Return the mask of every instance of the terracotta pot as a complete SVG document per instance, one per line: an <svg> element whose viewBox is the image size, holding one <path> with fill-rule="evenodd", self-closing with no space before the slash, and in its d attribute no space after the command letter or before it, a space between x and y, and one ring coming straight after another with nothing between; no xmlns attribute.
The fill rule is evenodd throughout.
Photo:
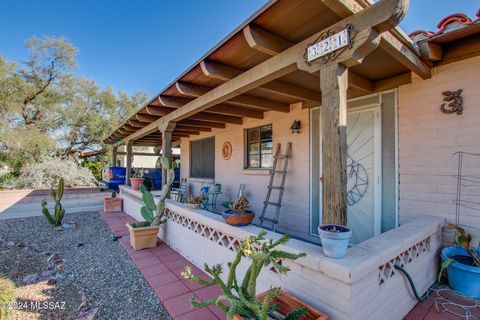
<svg viewBox="0 0 480 320"><path fill-rule="evenodd" d="M317 310L311 306L301 301L287 293L283 291L280 291L280 294L272 301L271 305L278 303L280 307L279 312L284 315L285 315L292 311L301 307L306 307L308 311L302 320L328 320L329 316ZM262 301L268 293L267 291L256 296ZM232 320L244 320L242 316L235 315Z"/></svg>
<svg viewBox="0 0 480 320"><path fill-rule="evenodd" d="M123 211L123 199L121 198L105 198L104 201L104 212L110 213L113 212L119 212Z"/></svg>
<svg viewBox="0 0 480 320"><path fill-rule="evenodd" d="M222 215L226 223L235 226L244 226L249 225L252 221L254 219L255 215L252 211L247 210L246 209L244 214L232 213L232 209L228 209L223 212Z"/></svg>
<svg viewBox="0 0 480 320"><path fill-rule="evenodd" d="M157 238L159 231L160 226L132 227L128 222L126 225L129 231L130 237L130 244L134 250L139 250L147 248L155 248L157 245Z"/></svg>
<svg viewBox="0 0 480 320"><path fill-rule="evenodd" d="M139 190L141 184L142 185L144 181L144 178L132 178L130 179L131 183L131 186L132 190Z"/></svg>

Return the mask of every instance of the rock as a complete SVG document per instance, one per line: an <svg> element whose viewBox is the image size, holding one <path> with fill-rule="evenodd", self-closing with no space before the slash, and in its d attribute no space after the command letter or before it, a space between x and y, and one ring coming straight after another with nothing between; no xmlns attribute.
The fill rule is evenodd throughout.
<svg viewBox="0 0 480 320"><path fill-rule="evenodd" d="M88 309L87 311L83 312L83 314L75 320L93 320L97 319L99 309L98 308L94 308L92 309Z"/></svg>
<svg viewBox="0 0 480 320"><path fill-rule="evenodd" d="M18 243L17 246L18 247L26 247L26 244L22 243Z"/></svg>
<svg viewBox="0 0 480 320"><path fill-rule="evenodd" d="M8 246L12 247L15 246L15 242L13 241L11 241L7 243L7 247Z"/></svg>
<svg viewBox="0 0 480 320"><path fill-rule="evenodd" d="M57 279L55 278L50 278L47 280L47 283L48 285L52 285L57 283Z"/></svg>
<svg viewBox="0 0 480 320"><path fill-rule="evenodd" d="M55 270L46 270L48 271L43 271L41 274L42 277L48 277L53 276L58 272Z"/></svg>
<svg viewBox="0 0 480 320"><path fill-rule="evenodd" d="M30 274L32 275L28 275L22 279L23 283L28 284L32 284L43 280L43 277L42 277L37 274Z"/></svg>
<svg viewBox="0 0 480 320"><path fill-rule="evenodd" d="M54 230L57 231L62 231L63 229L63 227L61 226L58 226L54 227Z"/></svg>

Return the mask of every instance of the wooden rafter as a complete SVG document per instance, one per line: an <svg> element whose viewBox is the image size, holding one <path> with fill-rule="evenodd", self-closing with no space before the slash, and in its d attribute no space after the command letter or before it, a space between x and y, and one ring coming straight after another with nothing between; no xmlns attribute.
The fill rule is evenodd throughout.
<svg viewBox="0 0 480 320"><path fill-rule="evenodd" d="M321 102L320 93L315 91L297 86L278 80L273 80L273 81L264 83L257 89L273 94L281 95L289 98L298 99L298 101L306 100L314 102ZM238 76L243 73L241 70L214 62L208 61L203 61L199 64L205 76L226 82Z"/></svg>
<svg viewBox="0 0 480 320"><path fill-rule="evenodd" d="M389 30L381 35L380 47L406 67L414 72L423 79L431 78L431 67L420 59L419 54L396 38ZM327 5L327 7L338 15L343 18L347 18L363 10L364 8L358 4L358 2L354 0L320 0Z"/></svg>
<svg viewBox="0 0 480 320"><path fill-rule="evenodd" d="M366 93L370 93L374 91L374 87L372 82L369 80L355 73L350 70L348 70L348 83L349 87L366 92Z"/></svg>
<svg viewBox="0 0 480 320"><path fill-rule="evenodd" d="M223 115L211 113L201 112L196 114L195 114L190 117L193 120L207 121L224 123L241 124L243 123L242 118L234 116ZM163 117L177 110L176 108L172 108L153 106L147 106L146 109L149 114L158 116Z"/></svg>
<svg viewBox="0 0 480 320"><path fill-rule="evenodd" d="M143 114L137 113L136 116L137 120L141 122L150 123L158 119L158 116L149 115L147 114Z"/></svg>
<svg viewBox="0 0 480 320"><path fill-rule="evenodd" d="M196 126L210 128L218 128L222 129L226 127L225 124L226 123L211 122L207 121L202 121L187 119L177 122L177 124L181 125L192 126Z"/></svg>
<svg viewBox="0 0 480 320"><path fill-rule="evenodd" d="M293 45L293 44L286 40L272 33L257 26L253 25L248 25L243 29L243 33L246 40L250 47L263 53L268 55L273 56L285 50Z"/></svg>
<svg viewBox="0 0 480 320"><path fill-rule="evenodd" d="M282 112L289 112L290 108L289 104L244 94L245 95L240 95L229 100L226 103L233 105L249 107L253 107L266 110L270 110ZM179 81L175 85L177 91L181 94L185 96L194 97L198 97L206 93L212 89L207 87L195 84Z"/></svg>
<svg viewBox="0 0 480 320"><path fill-rule="evenodd" d="M229 115L245 117L249 117L259 119L263 119L263 112L256 110L224 104L222 103L209 108L206 112L211 113ZM178 108L192 101L192 99L180 98L175 97L159 96L158 100L161 105L165 107L171 107Z"/></svg>

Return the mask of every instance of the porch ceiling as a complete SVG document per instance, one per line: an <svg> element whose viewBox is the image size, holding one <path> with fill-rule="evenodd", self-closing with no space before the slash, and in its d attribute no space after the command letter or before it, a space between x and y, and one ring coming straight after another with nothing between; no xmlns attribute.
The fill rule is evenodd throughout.
<svg viewBox="0 0 480 320"><path fill-rule="evenodd" d="M269 2L152 99L111 134L104 142L111 143L136 139L136 144L157 145L161 144L161 137L157 130L140 130L208 92L298 43L371 4L370 0L278 0ZM212 128L223 128L228 124L242 124L244 117L261 119L265 111L273 110L281 112L289 112L291 103L304 102L306 106L315 106L321 104L320 77L300 70L291 70L290 72L270 81L190 116L178 122L173 135L173 140L191 136ZM421 77L428 77L429 67L420 60L416 51L400 30L396 29L384 34L380 46L365 59L363 63L350 69L348 97L355 97L391 88L410 81L410 71L418 72Z"/></svg>

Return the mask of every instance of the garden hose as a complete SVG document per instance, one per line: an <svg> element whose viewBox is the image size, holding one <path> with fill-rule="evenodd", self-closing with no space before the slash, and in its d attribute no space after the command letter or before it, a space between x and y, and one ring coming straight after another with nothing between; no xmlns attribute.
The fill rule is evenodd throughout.
<svg viewBox="0 0 480 320"><path fill-rule="evenodd" d="M419 302L427 300L428 296L428 292L429 290L423 295L420 297L415 286L411 277L405 269L400 266L395 264L394 267L397 270L404 274L408 281L416 298Z"/></svg>

